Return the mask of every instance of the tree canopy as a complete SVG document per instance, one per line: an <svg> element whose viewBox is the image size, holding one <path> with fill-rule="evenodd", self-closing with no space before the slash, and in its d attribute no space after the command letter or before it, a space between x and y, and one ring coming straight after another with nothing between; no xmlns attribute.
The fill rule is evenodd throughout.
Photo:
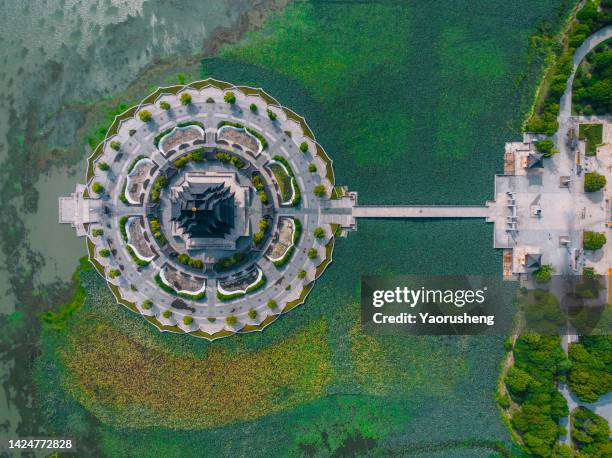
<svg viewBox="0 0 612 458"><path fill-rule="evenodd" d="M584 407L578 407L572 413L572 426L571 437L575 447L580 453L578 456L591 457L599 457L612 456L612 443L609 439L609 429L607 420Z"/></svg>
<svg viewBox="0 0 612 458"><path fill-rule="evenodd" d="M598 400L600 396L612 390L612 337L605 335L598 335L596 336L581 336L579 342L571 343L569 349L569 357L572 364L568 376L569 385L572 391L584 402L594 402Z"/></svg>
<svg viewBox="0 0 612 458"><path fill-rule="evenodd" d="M603 188L606 184L606 178L602 175L595 172L587 172L585 175L584 188L585 192L594 192L599 190Z"/></svg>

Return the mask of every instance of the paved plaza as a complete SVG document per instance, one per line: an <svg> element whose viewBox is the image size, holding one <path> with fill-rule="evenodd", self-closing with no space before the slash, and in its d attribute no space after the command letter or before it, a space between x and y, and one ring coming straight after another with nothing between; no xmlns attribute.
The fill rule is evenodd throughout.
<svg viewBox="0 0 612 458"><path fill-rule="evenodd" d="M330 261L336 227L333 220L322 221L322 208L334 191L330 160L314 139L303 119L285 109L263 92L210 80L179 88L161 89L135 109L119 117L106 139L89 160L87 186L79 185L71 196L60 198L60 222L72 224L81 236L86 235L91 260L108 282L118 301L144 316L162 330L191 333L206 338L222 337L237 331L262 329L282 313L303 302L313 283ZM279 157L283 157L294 176L293 190L300 189L299 205L281 203L280 183L267 164ZM186 202L197 202L194 208L209 224L203 232L209 239L185 238L185 228L192 227ZM174 232L171 228L171 192L190 198L175 212L183 211L186 215L176 217ZM195 183L201 174L203 183L192 186L225 186L223 197L217 189L202 191L185 190L185 176ZM281 266L278 259L270 259L265 255L275 243L283 244L288 261ZM299 219L283 237L296 237L291 240L279 240L279 221L284 218ZM240 252L246 260L224 269L217 269L220 262ZM262 220L268 221L263 243L257 244L252 241ZM233 136L218 136L225 122L240 125ZM235 103L229 103L224 100L228 92L235 94ZM228 223L227 231L214 232L222 222ZM191 95L191 103L181 103L181 94ZM315 196L315 186L323 187L324 195ZM255 189L254 176L259 176L260 193ZM150 112L150 120L143 120L139 113ZM324 229L318 237L313 236L316 228ZM164 237L156 237L155 223ZM266 193L266 202L258 195ZM235 211L225 203L231 201ZM250 133L255 131L263 141Z"/></svg>

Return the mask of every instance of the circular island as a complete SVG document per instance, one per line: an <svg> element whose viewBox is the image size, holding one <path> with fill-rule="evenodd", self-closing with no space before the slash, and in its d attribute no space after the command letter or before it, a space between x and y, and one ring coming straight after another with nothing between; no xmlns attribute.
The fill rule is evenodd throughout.
<svg viewBox="0 0 612 458"><path fill-rule="evenodd" d="M261 90L210 79L185 85L161 88L116 118L103 141L88 159L87 185L78 185L72 196L60 198L60 222L73 224L78 235L86 236L90 260L107 282L118 302L139 313L162 331L181 332L209 339L262 329L283 313L302 303L331 259L334 235L342 228L325 214L332 200L339 198L341 191L334 188L333 164L303 119Z"/></svg>

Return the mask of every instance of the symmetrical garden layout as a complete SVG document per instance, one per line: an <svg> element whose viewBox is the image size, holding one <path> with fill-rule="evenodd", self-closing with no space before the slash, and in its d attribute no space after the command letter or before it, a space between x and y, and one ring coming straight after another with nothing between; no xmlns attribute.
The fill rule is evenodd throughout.
<svg viewBox="0 0 612 458"><path fill-rule="evenodd" d="M161 88L137 106L118 116L104 140L89 159L86 186L80 185L70 197L60 197L60 222L73 224L79 236L86 236L90 260L107 281L118 302L141 314L162 330L185 332L210 339L235 333L262 329L282 313L303 302L316 279L331 260L333 238L345 216L328 204L332 197L339 202L330 160L315 140L305 121L261 91L208 79L188 85Z"/></svg>
<svg viewBox="0 0 612 458"><path fill-rule="evenodd" d="M567 102L563 104L559 119L560 129L551 141L542 136L525 134L523 141L507 143L504 156L504 173L495 177L494 199L481 206L385 206L357 206L357 193L335 185L331 160L315 139L305 120L261 90L210 79L189 84L160 89L116 118L105 139L89 159L86 185L78 185L72 196L60 198L60 222L73 224L79 236L86 236L90 260L107 281L118 302L139 313L162 330L185 332L210 339L261 329L303 301L331 259L334 237L356 229L356 218L481 218L494 224L494 248L504 249L504 278L529 283L544 270L562 275L580 274L585 267L603 275L612 264L612 247L591 248L586 239L611 227L612 214L605 179L597 190L588 188L588 177L597 171L611 181L608 154L595 161L586 157L584 141L578 141L578 125L585 120L570 116ZM595 43L589 42L575 55L574 68ZM605 140L612 135L612 125L604 119ZM563 100L571 100L571 77ZM601 296L611 296L612 288L606 287ZM600 40L612 33L606 28ZM545 146L560 152L543 151Z"/></svg>

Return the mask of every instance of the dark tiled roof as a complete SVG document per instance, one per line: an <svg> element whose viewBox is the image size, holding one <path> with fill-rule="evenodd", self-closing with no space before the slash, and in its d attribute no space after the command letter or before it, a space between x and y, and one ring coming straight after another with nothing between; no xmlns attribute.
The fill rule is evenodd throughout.
<svg viewBox="0 0 612 458"><path fill-rule="evenodd" d="M234 225L234 210L235 206L234 195L229 188L222 183L196 183L184 182L171 201L171 219L177 223L190 238L222 238L230 232Z"/></svg>

